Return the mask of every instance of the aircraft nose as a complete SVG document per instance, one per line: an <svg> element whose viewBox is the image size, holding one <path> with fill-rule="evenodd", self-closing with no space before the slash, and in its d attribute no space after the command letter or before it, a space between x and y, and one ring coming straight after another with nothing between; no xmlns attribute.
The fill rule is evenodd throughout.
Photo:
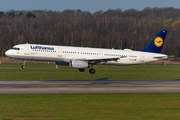
<svg viewBox="0 0 180 120"><path fill-rule="evenodd" d="M10 53L9 49L8 51L5 52L5 55L9 57Z"/></svg>

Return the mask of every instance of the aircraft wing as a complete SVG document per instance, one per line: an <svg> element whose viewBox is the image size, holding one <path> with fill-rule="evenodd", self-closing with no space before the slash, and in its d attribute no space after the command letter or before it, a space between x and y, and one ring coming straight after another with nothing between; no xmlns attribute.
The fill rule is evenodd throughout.
<svg viewBox="0 0 180 120"><path fill-rule="evenodd" d="M103 62L112 61L116 61L121 58L125 58L128 56L122 56L120 57L115 57L101 58L75 58L73 59L79 60L91 62Z"/></svg>
<svg viewBox="0 0 180 120"><path fill-rule="evenodd" d="M74 60L87 61L88 63L92 63L96 64L97 62L97 64L102 62L113 61L117 61L117 60L122 58L126 58L128 56L123 56L117 57L119 56L113 56L115 57L101 58L77 58L69 57L62 59L66 62L70 62L68 61Z"/></svg>

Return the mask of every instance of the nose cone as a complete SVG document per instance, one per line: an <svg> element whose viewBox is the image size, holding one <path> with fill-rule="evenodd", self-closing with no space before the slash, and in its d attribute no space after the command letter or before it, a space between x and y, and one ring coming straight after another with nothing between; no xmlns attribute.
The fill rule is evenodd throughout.
<svg viewBox="0 0 180 120"><path fill-rule="evenodd" d="M11 54L11 53L9 50L5 52L5 54L8 58Z"/></svg>

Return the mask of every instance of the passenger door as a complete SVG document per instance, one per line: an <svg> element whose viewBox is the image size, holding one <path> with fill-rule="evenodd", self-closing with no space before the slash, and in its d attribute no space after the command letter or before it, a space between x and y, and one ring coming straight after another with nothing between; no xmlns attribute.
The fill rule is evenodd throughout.
<svg viewBox="0 0 180 120"><path fill-rule="evenodd" d="M24 51L24 55L29 55L29 45L26 45Z"/></svg>
<svg viewBox="0 0 180 120"><path fill-rule="evenodd" d="M62 57L62 48L58 48L58 57Z"/></svg>
<svg viewBox="0 0 180 120"><path fill-rule="evenodd" d="M145 60L145 54L143 53L141 53L141 58L140 62L143 62L144 64Z"/></svg>

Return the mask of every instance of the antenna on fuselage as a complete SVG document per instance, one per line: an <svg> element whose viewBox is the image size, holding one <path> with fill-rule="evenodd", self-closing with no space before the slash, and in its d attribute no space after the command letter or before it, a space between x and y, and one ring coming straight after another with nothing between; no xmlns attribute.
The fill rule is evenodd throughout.
<svg viewBox="0 0 180 120"><path fill-rule="evenodd" d="M25 43L28 44L28 43L29 42Z"/></svg>

